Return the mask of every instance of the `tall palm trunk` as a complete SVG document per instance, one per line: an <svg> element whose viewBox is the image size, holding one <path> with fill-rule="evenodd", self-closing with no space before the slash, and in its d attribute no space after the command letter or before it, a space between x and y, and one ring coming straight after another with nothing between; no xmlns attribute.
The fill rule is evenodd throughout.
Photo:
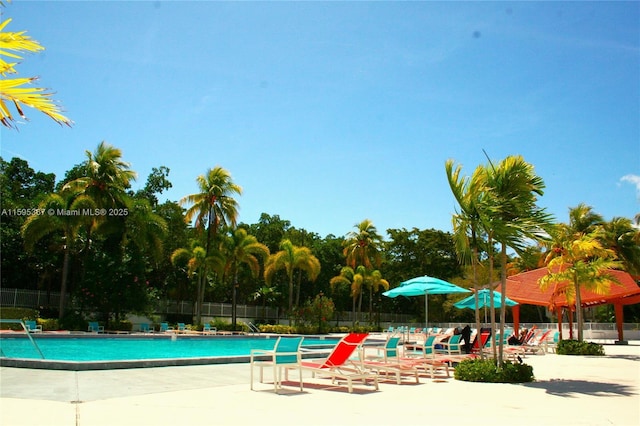
<svg viewBox="0 0 640 426"><path fill-rule="evenodd" d="M300 297L301 285L301 281L302 271L300 270L298 270L297 282L296 289L296 297L295 306L300 306Z"/></svg>
<svg viewBox="0 0 640 426"><path fill-rule="evenodd" d="M237 297L238 279L237 266L234 265L233 281L232 292L232 327L234 332L236 330L237 318Z"/></svg>
<svg viewBox="0 0 640 426"><path fill-rule="evenodd" d="M292 322L293 306L293 294L294 290L293 279L293 269L289 275L289 295L288 308L289 324L290 326Z"/></svg>
<svg viewBox="0 0 640 426"><path fill-rule="evenodd" d="M479 290L478 275L477 270L478 252L477 245L474 244L473 251L472 267L473 273L473 281L475 293L475 311L476 331L477 329L476 337L479 347L479 351L481 358L484 358L484 353L483 349L480 345L482 344L480 319L479 300L478 292ZM472 241L475 241L475 232L472 231Z"/></svg>
<svg viewBox="0 0 640 426"><path fill-rule="evenodd" d="M355 327L356 319L357 319L356 308L356 302L357 296L353 295L355 296L352 296L352 327Z"/></svg>
<svg viewBox="0 0 640 426"><path fill-rule="evenodd" d="M497 342L496 338L497 336L495 324L495 312L494 293L493 284L492 286L494 265L493 256L493 240L490 233L489 235L488 241L489 259L489 286L490 320L491 334L493 341L492 348L493 360L498 359L497 347L495 343ZM500 335L500 341L502 341L502 335Z"/></svg>
<svg viewBox="0 0 640 426"><path fill-rule="evenodd" d="M580 284L576 276L574 276L575 297L576 309L576 322L578 334L578 341L583 341L583 314L581 300L581 291Z"/></svg>
<svg viewBox="0 0 640 426"><path fill-rule="evenodd" d="M200 297L202 285L202 282L203 272L201 267L197 278L196 292L195 315L195 320L196 324L198 324L201 318L200 311L201 304L200 303Z"/></svg>
<svg viewBox="0 0 640 426"><path fill-rule="evenodd" d="M69 244L68 240L65 246L63 264L62 275L60 296L59 305L59 320L62 320L64 316L65 306L65 301L67 289L67 284L69 264L70 254L70 249Z"/></svg>
<svg viewBox="0 0 640 426"><path fill-rule="evenodd" d="M504 241L501 246L501 285L500 290L501 294L500 315L500 332L501 338L499 344L499 352L498 365L500 368L503 364L504 344L504 339L506 316L506 279L507 247Z"/></svg>

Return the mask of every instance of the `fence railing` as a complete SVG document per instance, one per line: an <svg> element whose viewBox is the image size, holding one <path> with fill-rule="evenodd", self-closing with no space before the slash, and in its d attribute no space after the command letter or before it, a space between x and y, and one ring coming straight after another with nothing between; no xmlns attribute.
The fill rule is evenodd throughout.
<svg viewBox="0 0 640 426"><path fill-rule="evenodd" d="M6 307L40 309L46 308L55 309L59 308L60 293L37 290L0 288L0 307ZM160 300L154 308L154 313L160 315L195 315L195 307L193 301ZM273 320L281 319L276 308L266 306L250 305L239 305L237 307L236 317L241 318ZM410 319L409 315L389 313L373 313L370 319L368 313L360 313L357 318L360 323L364 324L380 322L382 324L403 324L408 323ZM205 317L222 318L232 318L232 305L227 303L203 302L201 315ZM334 320L341 323L354 322L354 314L350 312L336 312ZM73 298L67 297L67 307L72 308L80 308L75 306Z"/></svg>

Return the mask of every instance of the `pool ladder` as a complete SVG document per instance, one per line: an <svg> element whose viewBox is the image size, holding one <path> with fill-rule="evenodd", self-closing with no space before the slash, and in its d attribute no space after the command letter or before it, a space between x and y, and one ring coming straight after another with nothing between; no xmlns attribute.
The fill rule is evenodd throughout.
<svg viewBox="0 0 640 426"><path fill-rule="evenodd" d="M0 319L0 323L20 324L34 347L37 351L42 359L46 358L45 357L37 344L33 338L30 332L23 321L18 319ZM1 347L0 348L0 356L6 357Z"/></svg>

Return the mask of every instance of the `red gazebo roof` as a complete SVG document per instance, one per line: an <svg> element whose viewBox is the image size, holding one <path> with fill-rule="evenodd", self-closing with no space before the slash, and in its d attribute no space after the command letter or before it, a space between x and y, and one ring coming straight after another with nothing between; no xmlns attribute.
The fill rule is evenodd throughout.
<svg viewBox="0 0 640 426"><path fill-rule="evenodd" d="M507 277L505 296L522 304L540 305L548 307L552 305L567 307L568 303L563 295L553 297L554 285L549 285L545 291L541 290L537 281L548 273L548 269L546 267L521 273ZM624 305L640 303L640 288L638 284L630 274L624 271L610 270L609 273L616 277L621 284L611 283L609 295L600 295L584 289L581 290L582 306L595 306L603 304L620 304Z"/></svg>

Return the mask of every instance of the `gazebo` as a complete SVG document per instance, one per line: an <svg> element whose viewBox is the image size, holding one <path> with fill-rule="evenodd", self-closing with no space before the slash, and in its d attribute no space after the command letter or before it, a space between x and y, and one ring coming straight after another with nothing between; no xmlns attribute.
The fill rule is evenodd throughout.
<svg viewBox="0 0 640 426"><path fill-rule="evenodd" d="M553 285L549 286L545 291L541 291L538 280L549 272L546 267L513 275L507 278L505 295L521 304L537 305L555 309L557 313L559 324L558 323L559 332L562 333L562 309L568 307L571 321L571 307L564 296L553 296ZM585 289L581 289L582 307L591 307L606 304L614 305L619 344L624 342L623 333L623 306L640 303L640 287L634 278L626 271L613 270L609 272L617 278L620 284L612 283L608 295L599 295ZM512 309L515 330L519 330L519 323L520 305L516 305Z"/></svg>

